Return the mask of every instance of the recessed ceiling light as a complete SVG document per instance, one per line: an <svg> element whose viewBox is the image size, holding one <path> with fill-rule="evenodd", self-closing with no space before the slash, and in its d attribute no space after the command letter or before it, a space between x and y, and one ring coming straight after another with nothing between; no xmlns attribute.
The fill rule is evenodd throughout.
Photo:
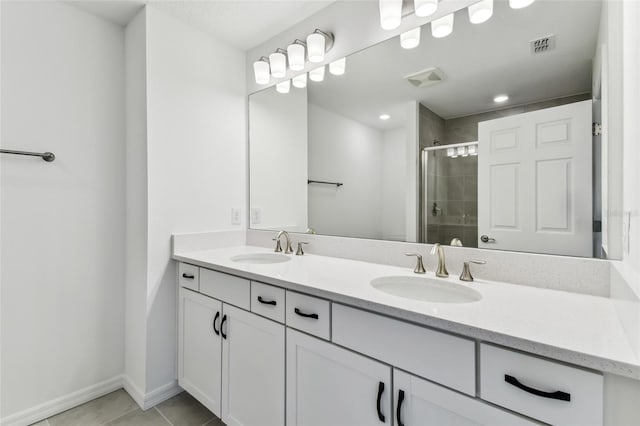
<svg viewBox="0 0 640 426"><path fill-rule="evenodd" d="M388 114L381 114L379 117L380 120L388 120L390 117L390 115Z"/></svg>
<svg viewBox="0 0 640 426"><path fill-rule="evenodd" d="M503 95L496 95L494 98L494 102L498 103L502 103L507 101L509 98L509 96L507 95L501 94Z"/></svg>

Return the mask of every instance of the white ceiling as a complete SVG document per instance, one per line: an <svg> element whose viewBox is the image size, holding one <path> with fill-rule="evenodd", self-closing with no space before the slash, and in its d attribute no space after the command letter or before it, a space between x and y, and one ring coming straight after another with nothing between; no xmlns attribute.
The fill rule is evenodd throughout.
<svg viewBox="0 0 640 426"><path fill-rule="evenodd" d="M340 76L328 75L323 83L309 83L309 101L378 129L390 129L404 124L407 102L417 100L444 118L458 117L491 110L590 91L592 59L595 53L601 8L601 0L538 1L528 8L517 10L510 9L506 0L496 0L493 17L485 24L470 25L466 9L456 13L453 34L443 39L436 39L431 36L429 24L423 27L420 47L412 50L402 50L396 37L347 57L346 75ZM447 80L429 87L416 88L408 83L403 77L431 67L438 67L447 75ZM556 50L533 56L530 52L529 41L550 34L556 34ZM493 102L493 96L505 92L511 97L507 103L498 105ZM384 123L377 117L382 113L388 113L393 117Z"/></svg>
<svg viewBox="0 0 640 426"><path fill-rule="evenodd" d="M93 14L101 16L120 25L126 25L145 4L150 4L197 28L206 32L218 39L242 50L246 51L262 43L288 28L307 18L337 0L284 0L278 1L262 0L112 0L68 0L66 2Z"/></svg>

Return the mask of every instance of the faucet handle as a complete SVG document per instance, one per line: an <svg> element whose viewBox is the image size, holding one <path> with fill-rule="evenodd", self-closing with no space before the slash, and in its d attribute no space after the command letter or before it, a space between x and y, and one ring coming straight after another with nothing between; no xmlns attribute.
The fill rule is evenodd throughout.
<svg viewBox="0 0 640 426"><path fill-rule="evenodd" d="M463 264L463 270L460 276L460 280L470 282L474 281L474 278L471 273L470 268L470 263L479 264L486 264L486 261L480 260L468 260L470 261L465 261Z"/></svg>
<svg viewBox="0 0 640 426"><path fill-rule="evenodd" d="M308 242L298 242L296 253L297 256L301 256L304 255L303 247L301 246L309 244Z"/></svg>
<svg viewBox="0 0 640 426"><path fill-rule="evenodd" d="M278 252L276 253L282 252L282 249L281 244L279 239L273 238L272 241L276 241L276 248L275 246L274 252Z"/></svg>
<svg viewBox="0 0 640 426"><path fill-rule="evenodd" d="M423 262L422 257L423 256L418 253L405 253L406 256L414 256L417 258L416 265L414 269L414 273L421 274L427 273L426 272Z"/></svg>

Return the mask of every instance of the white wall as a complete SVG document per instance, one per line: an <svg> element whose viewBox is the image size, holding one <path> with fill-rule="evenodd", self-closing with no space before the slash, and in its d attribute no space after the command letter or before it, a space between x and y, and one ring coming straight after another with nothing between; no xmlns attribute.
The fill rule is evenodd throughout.
<svg viewBox="0 0 640 426"><path fill-rule="evenodd" d="M300 232L305 232L307 228L307 155L308 151L307 134L307 89L292 88L288 94L280 94L273 88L252 94L249 104L250 177L251 227L258 229L283 229ZM259 215L254 216L255 210L259 211ZM253 220L259 216L259 221Z"/></svg>
<svg viewBox="0 0 640 426"><path fill-rule="evenodd" d="M62 3L52 2L3 2L1 6L2 148L54 152L57 157L54 163L44 163L41 159L1 155L1 332L1 423L62 407L70 403L69 394L85 389L95 390L111 378L118 387L124 363L124 259L125 237L124 29Z"/></svg>
<svg viewBox="0 0 640 426"><path fill-rule="evenodd" d="M407 179L406 174L406 149L407 141L406 128L400 128L383 132L382 169L382 238L386 240L406 241L406 198L405 187Z"/></svg>
<svg viewBox="0 0 640 426"><path fill-rule="evenodd" d="M175 391L177 344L176 317L177 296L175 263L170 259L172 233L199 232L242 227L231 225L231 208L244 208L246 196L246 95L243 52L223 44L150 6L146 8L146 16L136 19L145 19L146 29L128 28L127 36L137 37L138 43L131 39L132 55L146 55L146 152L144 152L144 132L128 126L134 138L128 140L130 151L142 146L143 154L139 166L147 170L146 176L139 173L129 175L127 186L135 185L143 197L146 183L147 221L141 225L147 231L146 244L135 245L136 253L129 253L132 259L146 259L146 277L132 276L126 287L137 295L141 287L145 289L143 301L136 298L128 308L127 327L139 328L137 314L145 312L144 356L127 347L129 389L140 404L146 407ZM143 231L129 226L127 233L134 242ZM144 112L135 107L127 111L143 118ZM140 77L139 70L131 69L128 75ZM145 94L139 93L133 103L137 105ZM138 202L140 211L144 209L145 200ZM139 44L144 31L147 43Z"/></svg>
<svg viewBox="0 0 640 426"><path fill-rule="evenodd" d="M382 235L382 135L380 131L324 109L313 104L309 104L309 179L344 183L342 187L314 184L309 185L309 226L321 234L380 239Z"/></svg>

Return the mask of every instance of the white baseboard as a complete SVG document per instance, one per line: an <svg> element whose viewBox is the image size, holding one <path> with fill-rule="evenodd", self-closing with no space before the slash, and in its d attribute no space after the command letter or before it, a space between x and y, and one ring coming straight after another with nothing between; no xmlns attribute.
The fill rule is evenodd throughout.
<svg viewBox="0 0 640 426"><path fill-rule="evenodd" d="M28 409L21 411L0 419L0 425L7 426L25 426L42 420L97 398L122 388L123 376L119 375L112 378L96 384L52 400Z"/></svg>
<svg viewBox="0 0 640 426"><path fill-rule="evenodd" d="M120 375L47 402L0 419L0 426L27 426L105 395L119 389L123 388L142 409L146 410L174 396L183 391L176 380L159 387L145 394L139 390L127 376Z"/></svg>

